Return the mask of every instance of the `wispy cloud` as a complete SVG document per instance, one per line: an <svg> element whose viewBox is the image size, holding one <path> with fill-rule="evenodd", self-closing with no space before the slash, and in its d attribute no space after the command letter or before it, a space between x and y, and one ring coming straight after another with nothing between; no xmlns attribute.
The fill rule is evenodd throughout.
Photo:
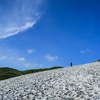
<svg viewBox="0 0 100 100"><path fill-rule="evenodd" d="M82 54L86 53L86 51L81 50L80 53Z"/></svg>
<svg viewBox="0 0 100 100"><path fill-rule="evenodd" d="M38 19L40 18L41 14L41 12L39 8L42 5L43 1L44 0L11 0L9 4L9 6L7 2L9 1L5 1L5 5L3 7L0 3L0 38L4 38L17 34L26 30L30 28L36 24ZM12 2L14 3L11 3ZM8 7L10 8L7 8Z"/></svg>
<svg viewBox="0 0 100 100"><path fill-rule="evenodd" d="M51 56L48 54L45 56L44 57L49 61L53 61L59 58L57 57L59 56Z"/></svg>
<svg viewBox="0 0 100 100"><path fill-rule="evenodd" d="M17 60L21 61L25 61L25 60L24 56L23 58L20 58Z"/></svg>
<svg viewBox="0 0 100 100"><path fill-rule="evenodd" d="M8 57L5 56L1 56L3 57L0 57L0 60L4 60Z"/></svg>
<svg viewBox="0 0 100 100"><path fill-rule="evenodd" d="M38 68L42 67L42 64L35 64L31 63L27 63L23 65L28 68Z"/></svg>
<svg viewBox="0 0 100 100"><path fill-rule="evenodd" d="M87 48L88 49L82 50L80 52L81 54L88 53L91 51L91 50Z"/></svg>
<svg viewBox="0 0 100 100"><path fill-rule="evenodd" d="M35 49L29 49L26 51L30 54L36 51Z"/></svg>
<svg viewBox="0 0 100 100"><path fill-rule="evenodd" d="M31 63L27 63L23 65L26 67L31 67L33 65Z"/></svg>

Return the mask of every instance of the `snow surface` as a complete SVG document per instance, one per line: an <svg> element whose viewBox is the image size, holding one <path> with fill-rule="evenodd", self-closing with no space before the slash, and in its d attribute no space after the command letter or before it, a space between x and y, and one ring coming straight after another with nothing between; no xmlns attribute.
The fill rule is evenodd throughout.
<svg viewBox="0 0 100 100"><path fill-rule="evenodd" d="M20 77L11 78L6 80L0 81L0 100L100 100L100 62L96 62L94 63L87 64L76 66L71 67L67 68L64 68L47 71L36 73L26 75L18 76Z"/></svg>

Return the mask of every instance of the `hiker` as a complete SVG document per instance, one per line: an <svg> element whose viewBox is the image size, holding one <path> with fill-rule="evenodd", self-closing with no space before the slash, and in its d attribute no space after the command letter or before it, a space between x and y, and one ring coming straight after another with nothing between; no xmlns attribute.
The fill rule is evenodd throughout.
<svg viewBox="0 0 100 100"><path fill-rule="evenodd" d="M70 64L71 68L72 66L72 61Z"/></svg>

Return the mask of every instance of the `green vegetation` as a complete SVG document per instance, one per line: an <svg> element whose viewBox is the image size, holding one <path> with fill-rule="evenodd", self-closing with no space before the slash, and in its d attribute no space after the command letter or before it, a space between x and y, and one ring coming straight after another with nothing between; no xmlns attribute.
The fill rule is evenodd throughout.
<svg viewBox="0 0 100 100"><path fill-rule="evenodd" d="M6 67L4 67L0 68L0 80L2 80L14 77L27 74L39 72L44 71L56 69L60 68L64 68L60 66L55 66L57 67L46 68L38 69L34 69L22 71L17 70L12 68Z"/></svg>
<svg viewBox="0 0 100 100"><path fill-rule="evenodd" d="M21 72L17 70L12 68L4 67L5 68L0 68L0 80L6 79L17 76L21 75Z"/></svg>

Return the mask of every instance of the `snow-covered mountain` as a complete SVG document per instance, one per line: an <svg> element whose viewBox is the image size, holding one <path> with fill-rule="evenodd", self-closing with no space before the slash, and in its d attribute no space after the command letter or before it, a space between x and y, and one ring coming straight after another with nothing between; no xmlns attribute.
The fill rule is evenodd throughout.
<svg viewBox="0 0 100 100"><path fill-rule="evenodd" d="M26 75L18 76L20 77L11 78L6 80L0 81L0 100L100 100L100 62L94 62L96 63L92 63L81 65L65 68L58 69L47 71L36 73Z"/></svg>

